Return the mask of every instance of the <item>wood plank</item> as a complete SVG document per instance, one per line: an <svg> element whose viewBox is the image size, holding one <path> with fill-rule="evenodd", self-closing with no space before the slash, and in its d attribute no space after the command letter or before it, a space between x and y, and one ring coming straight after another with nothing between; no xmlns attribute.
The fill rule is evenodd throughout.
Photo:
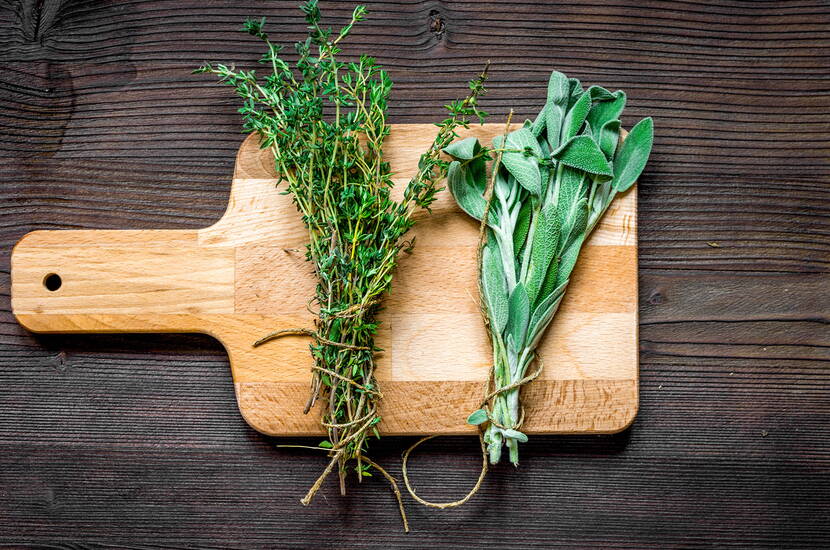
<svg viewBox="0 0 830 550"><path fill-rule="evenodd" d="M167 242L165 231L156 232L150 246L139 248L141 241L134 244L108 244L104 236L96 242L73 246L74 234L65 234L66 240L55 247L23 245L14 253L12 267L15 278L12 307L18 315L34 315L47 310L51 314L83 314L89 312L100 314L165 314L191 311L210 314L232 314L234 310L234 277L235 273L234 250L181 245ZM59 277L54 281L61 286L53 291L46 287L45 281L48 276Z"/></svg>

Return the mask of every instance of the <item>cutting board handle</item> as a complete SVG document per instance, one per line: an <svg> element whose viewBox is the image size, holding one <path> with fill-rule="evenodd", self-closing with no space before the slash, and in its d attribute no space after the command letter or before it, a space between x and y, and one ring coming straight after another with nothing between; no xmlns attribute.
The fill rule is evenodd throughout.
<svg viewBox="0 0 830 550"><path fill-rule="evenodd" d="M27 234L14 248L12 255L12 308L19 321L30 330L37 332L199 332L201 327L184 325L180 314L193 313L204 314L233 313L234 265L233 249L198 246L198 231L159 230L131 231L71 231L37 231ZM154 320L149 326L144 323L148 317Z"/></svg>

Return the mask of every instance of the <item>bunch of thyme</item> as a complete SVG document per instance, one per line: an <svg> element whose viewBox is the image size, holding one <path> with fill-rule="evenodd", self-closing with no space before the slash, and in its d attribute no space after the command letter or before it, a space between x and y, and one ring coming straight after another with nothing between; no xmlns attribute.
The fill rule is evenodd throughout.
<svg viewBox="0 0 830 550"><path fill-rule="evenodd" d="M480 291L493 349L492 391L483 405L468 417L469 424L487 424L484 437L491 463L499 462L504 445L508 448L511 463L518 464L518 443L528 439L520 430L524 416L520 401L520 387L536 378L542 370L535 350L560 305L582 246L616 196L631 187L642 172L652 149L653 125L649 117L635 125L625 140L620 140L620 115L627 99L623 91L611 92L596 85L584 90L579 81L554 71L550 77L546 104L534 122L526 121L522 128L494 139L495 163L489 192L485 166L490 157L486 148L473 138L454 143L445 151L455 158L449 169L449 187L461 208L486 226L485 241L480 256ZM528 373L535 360L538 368Z"/></svg>
<svg viewBox="0 0 830 550"><path fill-rule="evenodd" d="M454 140L456 127L466 127L473 116L482 121L486 114L477 108L477 98L483 94L486 70L470 84L467 98L448 104L449 116L438 127L434 143L420 158L417 174L410 180L400 203L389 197L393 185L389 163L383 159L382 145L389 132L386 115L392 81L370 56L361 56L355 63L336 60L340 43L367 13L363 5L355 8L350 22L337 33L320 26L320 13L316 0L301 5L309 31L308 38L296 44L298 58L293 69L279 55L281 47L272 43L263 29L265 20L245 22L244 30L263 41L268 48L261 60L271 71L261 80L254 72L208 63L196 71L216 73L222 82L231 85L244 100L241 110L245 131L259 133L262 147L272 149L280 184L285 184L308 230L307 260L312 263L318 281L314 298L319 310L314 329L283 329L261 339L257 345L280 335L300 332L312 336L313 376L311 392L305 413L320 399L324 402L321 421L329 437L319 445L328 451L331 461L301 503L308 504L323 481L337 466L342 493L348 464L352 461L359 480L373 467L391 481L400 501L393 478L366 456L369 436L378 434L380 391L375 377L374 340L378 327L377 315L384 295L389 292L399 253L412 247L404 238L414 223L413 211L431 206L449 164L438 155Z"/></svg>

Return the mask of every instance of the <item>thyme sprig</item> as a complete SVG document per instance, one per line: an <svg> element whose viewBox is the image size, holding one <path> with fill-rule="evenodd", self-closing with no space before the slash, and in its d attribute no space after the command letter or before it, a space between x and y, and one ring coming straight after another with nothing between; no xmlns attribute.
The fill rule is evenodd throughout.
<svg viewBox="0 0 830 550"><path fill-rule="evenodd" d="M642 172L652 149L653 127L651 118L642 119L622 142L619 117L627 100L623 91L611 92L596 85L584 90L579 81L554 71L549 81L547 102L538 117L517 130L492 140L500 162L493 169L492 195L485 194L487 150L474 137L453 144L445 150L456 159L449 165L449 187L460 207L487 227L479 261L479 284L493 350L492 387L481 407L468 417L469 424L486 425L484 438L491 463L498 463L504 446L508 447L511 463L518 464L518 443L528 439L520 430L525 416L520 401L521 387L537 378L542 368L536 350L562 300L582 246L616 196L631 187Z"/></svg>
<svg viewBox="0 0 830 550"><path fill-rule="evenodd" d="M371 475L370 468L380 471L395 487L394 479L366 456L369 437L378 436L380 390L375 375L375 353L381 350L374 343L382 300L389 291L400 251L410 249L413 243L404 238L414 223L413 212L431 207L450 164L439 155L457 136L455 130L487 115L478 108L478 99L484 92L485 71L470 83L467 97L447 105L449 116L438 125L434 142L420 158L417 173L407 185L400 203L389 196L393 185L389 163L384 160L382 146L389 133L387 111L392 82L371 56L362 55L354 62L339 61L340 43L366 15L365 7L357 5L349 23L336 33L320 25L320 11L315 0L301 5L308 27L308 37L295 45L298 58L293 68L279 56L281 47L272 43L264 30L265 20L248 20L242 29L263 41L268 48L260 61L271 71L263 79L252 70L240 70L221 64L207 64L196 71L216 74L243 99L242 113L245 131L258 133L263 147L272 150L280 183L291 196L308 230L307 260L313 264L318 283L313 301L319 310L313 329L282 329L256 343L260 344L280 335L302 333L313 337L310 347L314 362L311 391L305 412L322 399L322 423L329 437L319 445L327 451L332 460L301 502L308 505L322 482L337 466L342 493L348 464L352 463L359 479Z"/></svg>

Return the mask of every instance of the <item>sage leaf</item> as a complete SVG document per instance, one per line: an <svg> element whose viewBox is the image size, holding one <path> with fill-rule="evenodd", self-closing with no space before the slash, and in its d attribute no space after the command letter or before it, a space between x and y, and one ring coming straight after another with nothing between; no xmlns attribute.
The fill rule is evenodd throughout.
<svg viewBox="0 0 830 550"><path fill-rule="evenodd" d="M486 412L482 409L478 409L469 415L466 422L471 425L479 425L483 423L488 421L488 417Z"/></svg>
<svg viewBox="0 0 830 550"><path fill-rule="evenodd" d="M444 152L461 161L462 167L466 168L465 172L469 184L483 195L486 187L486 161L488 158L481 154L482 150L482 146L477 138L470 137L463 140L454 142L444 149Z"/></svg>
<svg viewBox="0 0 830 550"><path fill-rule="evenodd" d="M584 236L587 226L590 211L587 198L582 198L576 205L571 215L571 222L572 222L566 244L570 244L576 240L580 236Z"/></svg>
<svg viewBox="0 0 830 550"><path fill-rule="evenodd" d="M498 244L490 230L488 240L482 251L480 284L489 320L495 333L501 334L506 327L508 320L508 305L507 286Z"/></svg>
<svg viewBox="0 0 830 550"><path fill-rule="evenodd" d="M618 143L620 135L620 121L616 119L606 122L600 130L598 141L600 148L608 160L611 160L614 156Z"/></svg>
<svg viewBox="0 0 830 550"><path fill-rule="evenodd" d="M593 101L605 101L612 100L616 98L616 96L608 90L600 86L594 85L589 87L586 93L588 93Z"/></svg>
<svg viewBox="0 0 830 550"><path fill-rule="evenodd" d="M547 103L562 104L567 99L571 92L571 81L567 76L562 73L557 71L553 71L549 79L547 94Z"/></svg>
<svg viewBox="0 0 830 550"><path fill-rule="evenodd" d="M597 131L604 126L605 123L611 120L619 119L625 105L626 99L626 95L622 90L612 93L613 99L598 102L593 105L586 119L594 131Z"/></svg>
<svg viewBox="0 0 830 550"><path fill-rule="evenodd" d="M534 311L529 326L527 340L530 347L535 348L538 344L544 332L552 320L564 296L566 287L569 282L566 281L548 294L539 304Z"/></svg>
<svg viewBox="0 0 830 550"><path fill-rule="evenodd" d="M495 431L490 437L489 441L486 441L488 450L489 460L491 464L496 464L500 461L503 441L503 436L499 431Z"/></svg>
<svg viewBox="0 0 830 550"><path fill-rule="evenodd" d="M515 439L511 438L505 438L505 445L509 451L509 460L514 466L518 466L519 459L518 446L519 441Z"/></svg>
<svg viewBox="0 0 830 550"><path fill-rule="evenodd" d="M567 109L569 111L572 107L581 96L583 92L583 88L579 79L573 78L569 78L569 95Z"/></svg>
<svg viewBox="0 0 830 550"><path fill-rule="evenodd" d="M549 145L545 139L537 139L537 143L539 147L541 154L540 158L546 160L550 158L551 149ZM546 168L546 166L542 166L542 168Z"/></svg>
<svg viewBox="0 0 830 550"><path fill-rule="evenodd" d="M552 153L552 157L558 160L563 164L586 172L592 174L603 176L612 177L613 173L612 168L597 144L591 137L584 135L580 135L572 138L558 149Z"/></svg>
<svg viewBox="0 0 830 550"><path fill-rule="evenodd" d="M530 129L521 128L508 134L505 141L501 135L494 138L493 143L498 148L503 148L502 163L516 179L520 185L536 196L540 196L542 183L539 159L542 154L538 142ZM525 150L530 150L533 156L525 156Z"/></svg>
<svg viewBox="0 0 830 550"><path fill-rule="evenodd" d="M589 217L588 203L587 198L581 198L575 206L565 215L560 208L557 212L561 224L567 226L561 228L557 260L553 261L546 275L542 286L537 296L537 301L541 301L557 287L566 282L573 267L570 256L566 260L565 255L577 241L575 252L577 256L581 247ZM567 219L562 221L563 214ZM575 255L572 262L575 262Z"/></svg>
<svg viewBox="0 0 830 550"><path fill-rule="evenodd" d="M508 325L507 329L512 339L517 350L523 345L530 316L530 305L527 293L523 283L518 283L510 294L508 306Z"/></svg>
<svg viewBox="0 0 830 550"><path fill-rule="evenodd" d="M561 255L554 260L554 261L549 269L542 286L537 296L536 303L540 303L559 285L558 277L560 269Z"/></svg>
<svg viewBox="0 0 830 550"><path fill-rule="evenodd" d="M585 238L590 211L588 205L587 198L583 198L577 204L571 215L572 219L571 224L567 238L562 240L561 251L557 265L558 271L553 278L546 279L542 292L547 292L553 288L567 282L574 267Z"/></svg>
<svg viewBox="0 0 830 550"><path fill-rule="evenodd" d="M535 137L539 137L545 129L546 113L546 106L542 108L542 109L534 120L531 125L531 130Z"/></svg>
<svg viewBox="0 0 830 550"><path fill-rule="evenodd" d="M575 215L576 217L567 243L563 249L558 265L559 269L555 282L555 287L567 282L575 265L585 239L589 212L587 199L583 199L577 206Z"/></svg>
<svg viewBox="0 0 830 550"><path fill-rule="evenodd" d="M463 140L455 141L442 150L447 154L457 159L466 160L472 159L479 151L481 147L477 138L470 137Z"/></svg>
<svg viewBox="0 0 830 550"><path fill-rule="evenodd" d="M472 186L468 180L469 172L459 161L452 161L449 166L447 174L448 187L451 193L462 210L475 219L480 221L483 217L484 212L486 208L486 200L477 189Z"/></svg>
<svg viewBox="0 0 830 550"><path fill-rule="evenodd" d="M551 163L545 162L540 164L540 172L542 180L542 186L540 196L544 196L555 175L555 166ZM551 151L546 139L536 139L541 152L541 158L549 161Z"/></svg>
<svg viewBox="0 0 830 550"><path fill-rule="evenodd" d="M578 134L585 121L592 104L590 95L587 93L583 93L569 110L563 123L561 138L563 142Z"/></svg>
<svg viewBox="0 0 830 550"><path fill-rule="evenodd" d="M508 325L508 330L506 333L505 343L508 350L517 353L522 346L515 344L515 339L513 335L510 331L510 325ZM508 363L507 367L510 368L510 366Z"/></svg>
<svg viewBox="0 0 830 550"><path fill-rule="evenodd" d="M559 273L557 275L556 283L561 284L568 281L576 262L585 236L581 236L571 242L566 248L561 256Z"/></svg>
<svg viewBox="0 0 830 550"><path fill-rule="evenodd" d="M483 196L487 186L487 159L477 151L475 157L466 163L468 169L467 174L468 184L479 192ZM481 149L480 144L478 149Z"/></svg>
<svg viewBox="0 0 830 550"><path fill-rule="evenodd" d="M532 214L532 206L530 201L525 201L522 205L519 211L513 235L513 242L514 250L517 255L520 253L524 246L530 226Z"/></svg>
<svg viewBox="0 0 830 550"><path fill-rule="evenodd" d="M568 166L562 165L559 177L559 188L558 209L560 213L560 226L564 231L565 227L569 226L569 217L572 209L577 199L581 195L586 173L582 171Z"/></svg>
<svg viewBox="0 0 830 550"><path fill-rule="evenodd" d="M501 196L505 197L509 196L511 189L516 182L514 177L508 173L506 169L502 166L500 166L496 176L493 191L495 196Z"/></svg>
<svg viewBox="0 0 830 550"><path fill-rule="evenodd" d="M624 141L614 158L614 176L612 181L613 188L618 192L623 192L632 186L644 169L653 145L653 121L650 117L642 120L633 127Z"/></svg>
<svg viewBox="0 0 830 550"><path fill-rule="evenodd" d="M528 441L528 436L520 431L513 429L503 429L502 431L505 437L514 439L518 441L523 443Z"/></svg>
<svg viewBox="0 0 830 550"><path fill-rule="evenodd" d="M538 324L539 320L543 318L545 312L555 300L563 295L567 283L563 283L558 286L559 287L553 288L544 295L540 295L540 299L533 312L530 325Z"/></svg>
<svg viewBox="0 0 830 550"><path fill-rule="evenodd" d="M508 134L507 137L506 147L510 149L518 149L522 150L529 149L533 157L528 157L532 160L538 163L539 159L542 155L541 149L538 142L528 128L523 127Z"/></svg>
<svg viewBox="0 0 830 550"><path fill-rule="evenodd" d="M551 149L556 149L560 143L561 130L570 95L570 84L568 79L564 74L554 71L551 75L548 86L547 102L545 106L545 125L547 132L547 136Z"/></svg>
<svg viewBox="0 0 830 550"><path fill-rule="evenodd" d="M592 216L600 217L605 210L606 205L610 199L613 198L612 191L612 180L607 180L602 182L595 182L595 187L593 203L590 206Z"/></svg>
<svg viewBox="0 0 830 550"><path fill-rule="evenodd" d="M557 213L557 205L553 203L547 203L539 213L532 241L530 255L530 261L526 278L526 290L529 302L534 303L548 273L549 269L556 269L556 265L550 265L558 250L560 235L560 222Z"/></svg>

